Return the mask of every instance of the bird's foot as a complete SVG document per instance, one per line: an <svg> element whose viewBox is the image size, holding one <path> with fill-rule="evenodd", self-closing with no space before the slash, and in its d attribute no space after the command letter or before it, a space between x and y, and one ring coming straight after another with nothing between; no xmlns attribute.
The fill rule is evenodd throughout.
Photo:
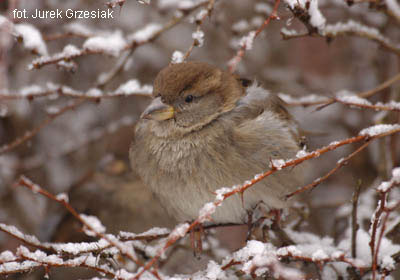
<svg viewBox="0 0 400 280"><path fill-rule="evenodd" d="M273 209L268 212L265 212L263 216L260 217L258 212L257 218L254 220L254 213L252 210L248 211L248 217L247 221L248 231L246 241L254 239L256 240L260 240L264 242L270 241L269 231L273 231L282 244L287 245L293 244L293 242L282 228L281 226L282 220L282 210L278 209Z"/></svg>
<svg viewBox="0 0 400 280"><path fill-rule="evenodd" d="M269 218L263 216L256 219L254 219L254 213L252 210L248 210L250 211L247 211L248 216L247 221L248 230L246 238L246 241L252 240L256 240L263 239L261 240L265 241L268 239L265 233L267 232L263 229L267 226L264 223L264 221ZM261 229L262 238L260 238L260 231Z"/></svg>
<svg viewBox="0 0 400 280"><path fill-rule="evenodd" d="M282 217L282 210L280 209L271 209L270 213L272 217L272 221L271 230L274 231L277 236L282 244L282 246L287 246L292 245L295 243L294 242L281 227Z"/></svg>
<svg viewBox="0 0 400 280"><path fill-rule="evenodd" d="M193 250L194 256L199 259L201 257L202 249L202 237L204 234L204 228L202 224L197 224L190 232L190 234L191 246Z"/></svg>

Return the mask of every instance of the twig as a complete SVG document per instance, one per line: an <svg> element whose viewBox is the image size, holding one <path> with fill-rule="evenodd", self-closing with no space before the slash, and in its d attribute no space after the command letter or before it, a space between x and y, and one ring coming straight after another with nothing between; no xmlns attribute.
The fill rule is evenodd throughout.
<svg viewBox="0 0 400 280"><path fill-rule="evenodd" d="M84 99L79 99L74 102L63 107L56 113L54 114L50 114L47 119L46 119L40 124L36 127L31 130L27 131L24 135L16 139L10 143L4 145L0 147L0 154L2 154L9 151L27 141L34 137L37 133L45 127L49 125L55 119L63 114L68 111L73 110L82 104L87 101Z"/></svg>
<svg viewBox="0 0 400 280"><path fill-rule="evenodd" d="M123 280L124 278L118 276L118 273L114 272L110 267L106 269L104 265L101 266L93 265L91 263L93 256L81 256L75 259L64 261L53 261L57 257L53 256L51 258L41 257L37 257L38 252L33 253L29 252L26 248L18 248L18 255L25 259L33 262L38 263L42 266L47 267L83 267L91 269L103 274L113 277L115 279ZM59 258L55 260L62 260ZM87 260L90 259L90 261Z"/></svg>
<svg viewBox="0 0 400 280"><path fill-rule="evenodd" d="M322 177L319 178L315 180L311 183L305 186L300 188L293 192L286 195L285 194L285 199L287 199L293 196L301 193L308 190L312 190L313 189L332 175L339 169L348 163L349 160L360 152L368 146L372 141L372 138L371 140L366 142L362 145L355 151L346 157L338 161L335 167Z"/></svg>
<svg viewBox="0 0 400 280"><path fill-rule="evenodd" d="M111 239L110 236L97 231L93 226L85 221L79 214L68 202L63 199L58 198L34 183L24 176L21 176L17 184L18 185L23 186L27 188L36 193L38 193L48 198L61 204L78 220L87 228L94 233L97 237L105 240L111 244L115 247L125 256L139 266L144 266L139 260L137 260L133 254L124 248L119 243L116 239Z"/></svg>
<svg viewBox="0 0 400 280"><path fill-rule="evenodd" d="M207 12L206 12L198 19L196 21L197 26L196 31L197 33L201 32L201 26L207 17L211 17L212 12L214 8L215 2L215 0L209 0L209 2L207 6ZM190 55L194 48L195 47L200 45L200 42L196 39L194 37L192 44L184 55L183 57L183 61L186 61L187 59Z"/></svg>
<svg viewBox="0 0 400 280"><path fill-rule="evenodd" d="M373 215L371 223L371 237L369 245L370 245L372 262L371 268L372 272L372 279L375 280L376 278L376 273L378 266L378 258L380 246L382 240L385 232L386 226L387 221L390 214L392 212L400 206L400 201L398 201L393 205L389 207L387 205L387 201L388 195L392 188L400 183L396 177L395 179L395 174L393 174L393 178L387 182L383 182L378 186L377 191L380 195L377 207ZM381 227L377 243L376 241L376 237L379 225ZM381 220L381 216L385 213L386 214L383 220Z"/></svg>
<svg viewBox="0 0 400 280"><path fill-rule="evenodd" d="M44 66L57 63L61 61L67 61L75 59L87 55L106 54L103 50L91 49L77 49L72 52L67 52L67 54L62 52L48 57L41 57L33 61L30 66L33 69L39 69ZM131 43L127 43L120 51L125 51L130 50L130 54L139 47L155 40L163 33L179 23L189 14L193 11L202 6L206 3L201 3L190 8L191 9L182 10L182 15L175 17L167 23L161 28L153 33L150 37L144 40L138 41L133 40ZM129 55L125 58L122 58L120 62L110 71L106 78L98 83L97 87L101 88L120 72L123 68Z"/></svg>
<svg viewBox="0 0 400 280"><path fill-rule="evenodd" d="M361 183L357 183L357 185L354 192L352 200L352 227L351 246L351 252L352 258L356 258L357 256L356 252L357 244L357 239L356 239L358 228L359 230L359 225L357 221L357 213L359 196L361 189Z"/></svg>
<svg viewBox="0 0 400 280"><path fill-rule="evenodd" d="M387 88L398 81L400 81L400 73L387 80L381 84L374 88L370 90L362 92L357 94L357 96L362 98L366 98L370 97L379 92ZM336 102L336 100L334 99L329 100L331 101L325 102L321 102L322 105L316 108L317 111L322 109Z"/></svg>
<svg viewBox="0 0 400 280"><path fill-rule="evenodd" d="M248 47L246 42L244 42L237 52L235 56L228 62L228 71L231 73L235 72L236 68L238 64L242 59L243 58ZM280 2L280 0L275 0L275 2L273 10L271 14L255 32L252 39L253 40L263 31L270 22L272 20L279 19L278 13L278 9Z"/></svg>
<svg viewBox="0 0 400 280"><path fill-rule="evenodd" d="M188 15L193 11L200 7L205 5L205 3L201 3L187 10L182 10L183 14L180 16L175 16L158 31L153 34L148 40L138 43L132 45L128 54L121 58L112 70L108 72L102 80L97 83L97 87L102 88L121 72L130 57L137 48L146 43L152 42L158 38L162 34L166 31L170 29L178 24Z"/></svg>
<svg viewBox="0 0 400 280"><path fill-rule="evenodd" d="M293 167L307 160L318 157L321 155L344 145L363 141L364 140L371 140L375 138L380 138L400 132L400 127L396 126L395 128L371 135L367 133L363 133L360 135L340 141L332 143L329 145L306 154L307 155L294 159L288 160L278 167L271 163L271 169L261 174L257 174L253 179L247 181L243 185L218 193L215 201L207 203L204 207L211 209L208 213L204 213L201 215L193 222L189 226L188 224L182 229L183 224L174 229L180 233L178 234L171 234L168 238L165 244L151 260L144 266L143 270L136 275L134 279L138 279L144 272L148 270L156 263L163 253L177 241L206 220L206 218L211 216L216 207L221 205L224 200L235 194L242 194L246 190L263 179L282 169ZM200 213L203 212L201 208Z"/></svg>
<svg viewBox="0 0 400 280"><path fill-rule="evenodd" d="M41 88L30 93L24 93L24 89L17 91L13 93L0 93L0 100L8 100L25 99L32 100L36 98L52 96L54 95L58 96L62 96L74 98L78 98L96 101L100 99L106 98L110 98L127 97L136 96L151 97L152 86L147 85L141 86L140 89L128 92L129 91L122 91L117 89L113 91L103 91L97 88L94 89L92 88L85 92L76 90L63 85L54 85Z"/></svg>
<svg viewBox="0 0 400 280"><path fill-rule="evenodd" d="M1 231L19 240L25 244L38 249L45 251L51 250L51 248L42 244L35 236L28 235L24 234L17 229L16 227L7 225L2 223L0 223L0 231Z"/></svg>

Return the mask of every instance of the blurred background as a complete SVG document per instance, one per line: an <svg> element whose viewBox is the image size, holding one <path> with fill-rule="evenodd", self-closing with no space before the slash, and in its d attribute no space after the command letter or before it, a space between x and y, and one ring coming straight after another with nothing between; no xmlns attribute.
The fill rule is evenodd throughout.
<svg viewBox="0 0 400 280"><path fill-rule="evenodd" d="M29 140L0 154L0 222L18 227L23 232L35 235L42 241L57 241L62 242L87 240L78 222L67 214L63 207L28 190L12 186L22 174L54 194L68 193L70 202L79 212L97 216L112 234L124 231L140 233L152 227L172 227L176 223L168 217L146 187L142 185L129 166L128 153L135 122L150 101L150 97L133 95L92 99L57 117ZM112 34L119 31L124 38L151 23L164 25L175 17L183 16L182 20L153 41L139 46L132 52L124 51L114 56L99 54L82 55L68 62L68 66L52 64L29 71L28 66L37 56L24 47L24 42L8 32L0 20L0 146L7 145L41 124L51 113L78 98L54 94L41 97L23 98L22 93L34 85L45 87L49 83L67 86L81 92L94 88L115 65L125 61L121 71L101 87L104 92L111 92L129 80L136 79L143 85L151 85L158 71L170 63L174 51L186 52L193 43L192 33L196 31L199 11L206 6L188 11L182 8L187 1L152 0L149 6L133 0L126 1L122 7L115 6L113 19L17 19L12 16L12 9L25 9L31 13L36 9L49 10L61 9L88 10L107 9L105 1L79 0L60 1L54 0L1 0L0 14L15 24L30 23L42 34L49 55L61 52L68 43L80 48L89 35L74 32L83 26L93 34ZM284 41L280 32L284 28L306 33L307 29L282 2L278 11L280 20L273 20L254 42L252 49L246 52L236 71L240 76L256 81L272 92L299 98L313 94L330 98L343 89L356 93L372 89L399 73L399 53L385 49L375 41L352 34L336 37L329 40L320 36L306 36ZM400 143L399 136L394 135L376 141L328 180L305 196L310 212L306 229L321 236L327 235L339 239L344 228L336 214L340 206L349 204L355 187L360 183L363 191L390 177L392 168L400 164ZM205 18L200 28L204 33L204 45L194 48L188 59L205 61L226 69L228 61L235 56L240 38L259 27L272 10L274 1L217 0L210 18ZM334 104L317 111L315 106L296 106L288 102L290 110L307 134L307 150L312 150L337 140L356 135L361 129L379 123L400 123L399 112L378 112ZM328 23L345 22L351 19L376 29L395 44L400 44L400 22L387 11L384 1L359 1L321 0L319 6ZM338 160L355 150L358 145L348 145L310 161L313 167L307 175L307 184L333 168ZM369 99L374 102L400 101L400 83L396 83ZM0 231L0 251L14 250L21 242ZM234 238L223 237L226 247L231 249L238 248L243 241L240 233ZM168 269L172 272L191 273L191 267L183 268L176 264ZM398 224L393 234L398 243L400 230ZM32 273L23 277L35 279L41 274ZM197 262L194 267L205 265ZM19 96L11 100L10 95Z"/></svg>

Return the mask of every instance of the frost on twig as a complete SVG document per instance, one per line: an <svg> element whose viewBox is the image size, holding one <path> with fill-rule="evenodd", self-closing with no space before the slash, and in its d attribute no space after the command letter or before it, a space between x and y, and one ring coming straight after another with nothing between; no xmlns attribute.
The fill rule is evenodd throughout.
<svg viewBox="0 0 400 280"><path fill-rule="evenodd" d="M0 30L5 31L10 34L16 37L18 42L21 42L25 48L29 50L33 53L42 56L48 55L47 47L39 30L34 26L30 24L26 23L14 24L5 17L0 14Z"/></svg>
<svg viewBox="0 0 400 280"><path fill-rule="evenodd" d="M305 33L300 33L295 30L289 30L286 28L281 29L281 34L284 39L289 39L310 36L319 36L327 38L328 42L334 38L345 35L349 36L353 35L369 39L376 42L388 50L398 55L400 54L400 48L399 44L394 43L380 32L377 28L367 26L367 25L351 20L345 22L338 22L334 24L326 24L326 19L319 9L318 0L304 0L300 1L294 0L285 0L286 3L294 16L303 22L309 32ZM394 5L389 11L397 11Z"/></svg>
<svg viewBox="0 0 400 280"><path fill-rule="evenodd" d="M399 54L395 28L400 20L399 4L392 0L369 4L370 10L367 14L364 1L355 0L351 9L343 3L324 1L282 1L290 10L290 19L278 0L268 3L257 1L232 5L220 0L153 0L150 5L139 5L138 1L108 1L108 6L119 9L118 17L108 23L76 20L53 26L44 20L40 25L0 15L0 54L0 79L0 86L8 76L8 86L0 87L0 132L5 131L0 148L0 241L14 240L0 250L0 278L17 273L44 272L51 277L56 273L84 268L99 278L124 279L231 279L252 278L307 279L311 277L323 279L381 279L393 277L400 261L400 250L396 234L400 225L398 141L400 130L397 115L399 111L397 60L390 57ZM122 177L105 168L101 159L123 156L125 161L134 123L148 99L135 96L151 97L153 76L166 64L171 56L171 63L201 59L220 66L228 63L228 71L235 72L241 62L244 77L258 79L264 86L280 93L279 97L292 106L316 106L320 109L336 102L329 110L313 112L307 108L295 108L295 116L308 132L316 127L326 135L314 138L311 131L311 150L302 149L292 158L266 158L264 168L237 185L215 186L215 198L199 207L197 220L180 223L170 229L156 227L110 234L109 222L97 209L116 217L126 208L120 203L128 202L129 209L137 207L134 201L143 199L142 193L131 189L133 183L119 181L128 171L121 167ZM290 210L300 215L283 221L279 232L274 222L263 220L258 228L263 236L258 240L237 239L240 246L231 252L217 237L231 232L225 225L213 225L213 215L229 199L246 198L247 190L256 188L259 180L270 180L275 172L287 172L306 161L319 161L307 175L311 178L291 193L281 193L289 205L301 192L309 198L310 210L295 202ZM42 207L24 201L41 194L48 198L43 205L44 210L53 201L69 211L85 239L73 242L46 242L49 232L43 235L41 225L49 223L48 217L37 217L35 209ZM90 198L97 206L81 213L71 207L77 200L73 190L98 186L108 185L105 196L119 204L117 212L110 204ZM204 264L202 268L188 266L193 261L187 233L197 230L201 224L208 234L203 237ZM318 39L291 41L277 40L277 27L286 39L310 36L325 38L328 42L342 36L336 46L317 45ZM129 223L153 219L152 205L146 205L127 218ZM29 188L32 193L19 194L20 189L7 187L21 174L29 174L35 181L21 176L19 184ZM356 178L358 187L357 198L351 204L349 191L355 183L348 178ZM363 48L366 39L383 48L377 56L374 48ZM290 26L294 14L305 25L304 32L296 25ZM16 207L30 213L26 215L13 215ZM3 35L17 40L7 45ZM284 233L291 242L288 247L280 233ZM347 54L344 62L338 58L343 50ZM174 271L177 266L185 270L184 274ZM126 185L130 196L120 192ZM26 71L26 64L30 62L33 71ZM326 217L336 217L334 226ZM189 45L182 45L183 34ZM38 223L30 229L24 224ZM303 115L312 120L302 122ZM266 29L265 39L260 35ZM39 56L32 59L31 52ZM288 67L280 66L287 61Z"/></svg>
<svg viewBox="0 0 400 280"><path fill-rule="evenodd" d="M294 15L294 16L299 18L303 22L307 28L309 33L310 34L322 31L326 24L326 20L324 16L319 9L318 4L318 0L309 0L311 1L303 0L285 0L285 2Z"/></svg>
<svg viewBox="0 0 400 280"><path fill-rule="evenodd" d="M18 38L23 42L24 47L34 52L39 55L43 56L47 55L47 49L46 45L43 40L41 33L33 26L28 24L18 24L14 26L15 33Z"/></svg>
<svg viewBox="0 0 400 280"><path fill-rule="evenodd" d="M102 90L95 88L88 89L86 92L76 90L71 88L67 86L50 83L50 82L45 85L47 86L32 85L21 89L14 92L0 93L0 97L6 99L21 99L25 98L30 99L41 97L57 98L59 96L64 96L69 97L90 99L101 98L106 98L126 96L151 96L152 90L152 85L141 85L139 81L135 79L132 79L122 84L116 89L114 91L106 92Z"/></svg>

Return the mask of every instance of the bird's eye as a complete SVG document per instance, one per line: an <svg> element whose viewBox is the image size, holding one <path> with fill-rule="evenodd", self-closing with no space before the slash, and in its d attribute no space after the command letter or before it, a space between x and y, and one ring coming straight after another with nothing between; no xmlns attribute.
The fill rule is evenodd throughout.
<svg viewBox="0 0 400 280"><path fill-rule="evenodd" d="M189 95L185 98L185 102L188 103L192 102L193 100L193 96L191 95Z"/></svg>

